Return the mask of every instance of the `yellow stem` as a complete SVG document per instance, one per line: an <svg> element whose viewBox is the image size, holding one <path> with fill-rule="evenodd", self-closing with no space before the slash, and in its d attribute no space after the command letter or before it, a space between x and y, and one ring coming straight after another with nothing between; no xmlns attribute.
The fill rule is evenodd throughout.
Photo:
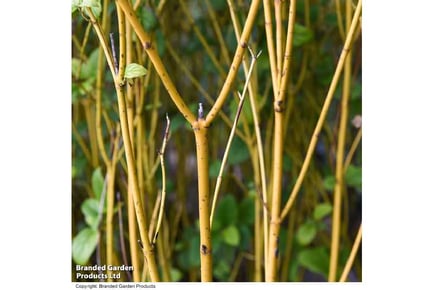
<svg viewBox="0 0 434 290"><path fill-rule="evenodd" d="M200 231L200 249L201 269L201 282L208 282L212 281L212 254L211 237L210 224L209 193L209 174L208 157L209 159L207 129L204 119L199 119L193 126L196 141L197 161L198 183L199 194L198 192L199 211Z"/></svg>
<svg viewBox="0 0 434 290"><path fill-rule="evenodd" d="M194 115L190 110L178 92L163 63L160 57L157 52L155 43L152 43L150 35L144 30L134 11L131 7L127 0L116 0L124 12L127 18L137 35L146 51L158 74L162 82L178 109L180 111L190 124L194 123L196 119Z"/></svg>
<svg viewBox="0 0 434 290"><path fill-rule="evenodd" d="M362 237L362 225L360 225L359 228L358 232L356 237L351 251L347 261L345 265L344 269L339 280L339 282L345 282L348 276L349 272L350 271L357 253Z"/></svg>
<svg viewBox="0 0 434 290"><path fill-rule="evenodd" d="M242 61L244 52L247 47L247 43L251 33L257 13L259 9L260 5L260 0L253 0L251 4L250 8L242 34L236 50L235 55L233 60L228 74L221 90L217 99L215 103L208 114L205 119L205 124L208 128L221 109L231 89L231 87L237 75L238 69Z"/></svg>
<svg viewBox="0 0 434 290"><path fill-rule="evenodd" d="M349 51L345 62L341 106L341 110L339 128L337 149L336 156L336 181L335 185L333 206L332 225L332 231L329 267L329 274L328 278L329 282L333 282L336 280L336 276L338 264L339 252L339 241L341 226L341 210L342 198L345 184L344 181L344 164L345 146L348 112L348 104L351 87L351 51ZM352 2L350 0L346 2L346 25L347 31L350 27L351 13L352 11L351 6Z"/></svg>

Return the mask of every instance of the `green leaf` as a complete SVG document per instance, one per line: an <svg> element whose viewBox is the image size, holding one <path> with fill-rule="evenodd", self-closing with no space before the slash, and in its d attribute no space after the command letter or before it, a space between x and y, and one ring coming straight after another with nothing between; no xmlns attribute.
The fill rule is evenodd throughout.
<svg viewBox="0 0 434 290"><path fill-rule="evenodd" d="M91 8L92 12L97 19L100 16L102 9L100 0L82 0L80 5L79 6L83 8L88 7L86 8Z"/></svg>
<svg viewBox="0 0 434 290"><path fill-rule="evenodd" d="M145 68L141 65L135 63L131 63L126 66L125 73L124 77L128 79L129 78L133 78L140 77L146 74L147 72L146 68Z"/></svg>
<svg viewBox="0 0 434 290"><path fill-rule="evenodd" d="M319 221L331 213L332 209L332 205L331 205L328 203L321 203L316 206L314 210L314 219Z"/></svg>
<svg viewBox="0 0 434 290"><path fill-rule="evenodd" d="M165 51L165 39L163 34L160 29L156 31L156 36L157 50L160 57L162 57L164 55Z"/></svg>
<svg viewBox="0 0 434 290"><path fill-rule="evenodd" d="M170 270L170 274L171 280L172 282L176 282L180 281L182 277L182 273L179 269L175 268L171 268Z"/></svg>
<svg viewBox="0 0 434 290"><path fill-rule="evenodd" d="M222 233L224 242L229 245L234 246L238 246L240 241L240 234L238 230L234 225L231 225L224 229Z"/></svg>
<svg viewBox="0 0 434 290"><path fill-rule="evenodd" d="M222 259L221 259L214 268L213 271L214 276L219 280L222 281L226 281L228 278L231 268L228 262Z"/></svg>
<svg viewBox="0 0 434 290"><path fill-rule="evenodd" d="M228 163L229 165L233 165L238 164L248 159L249 157L249 152L246 145L245 144L240 138L235 137L232 142L228 158Z"/></svg>
<svg viewBox="0 0 434 290"><path fill-rule="evenodd" d="M362 185L362 169L363 168L352 165L349 165L345 175L345 180L347 184L348 185L356 188L360 190Z"/></svg>
<svg viewBox="0 0 434 290"><path fill-rule="evenodd" d="M84 214L86 223L93 229L97 229L98 225L98 223L99 201L93 198L88 198L82 203L81 208L82 213Z"/></svg>
<svg viewBox="0 0 434 290"><path fill-rule="evenodd" d="M71 9L73 14L78 8L79 8L82 1L83 0L72 0L71 5Z"/></svg>
<svg viewBox="0 0 434 290"><path fill-rule="evenodd" d="M316 226L314 222L310 221L308 221L302 225L301 226L298 230L296 234L297 240L298 241L300 245L307 245L311 243L315 237L317 232Z"/></svg>
<svg viewBox="0 0 434 290"><path fill-rule="evenodd" d="M99 53L98 49L96 49L92 51L92 52L89 56L86 62L83 63L81 68L80 75L80 79L95 79L96 77L97 68L98 64L98 57Z"/></svg>
<svg viewBox="0 0 434 290"><path fill-rule="evenodd" d="M190 241L188 253L189 253L189 260L188 258L189 263L189 267L196 267L200 266L200 239L198 234L193 235L195 236L190 237Z"/></svg>
<svg viewBox="0 0 434 290"><path fill-rule="evenodd" d="M334 190L335 182L335 177L332 175L328 175L330 176L325 177L323 181L324 188L329 191L333 191Z"/></svg>
<svg viewBox="0 0 434 290"><path fill-rule="evenodd" d="M209 168L209 175L211 178L215 178L219 176L218 175L220 170L221 164L222 162L220 160L216 160L212 162Z"/></svg>
<svg viewBox="0 0 434 290"><path fill-rule="evenodd" d="M78 71L80 64L80 60L77 58L72 58L71 63L71 68L72 74L75 78L79 78L78 73L80 71Z"/></svg>
<svg viewBox="0 0 434 290"><path fill-rule="evenodd" d="M313 39L313 31L308 28L302 25L295 23L294 27L293 44L295 47L300 46L307 43Z"/></svg>
<svg viewBox="0 0 434 290"><path fill-rule="evenodd" d="M144 28L147 32L154 30L157 26L158 23L157 20L156 16L154 12L149 6L145 6L144 8L141 8L141 13L140 11L139 17Z"/></svg>
<svg viewBox="0 0 434 290"><path fill-rule="evenodd" d="M225 227L232 224L236 224L238 217L238 210L236 201L233 195L229 194L227 194L219 201L218 202L217 207L214 218L214 222L218 221L222 227Z"/></svg>
<svg viewBox="0 0 434 290"><path fill-rule="evenodd" d="M98 238L99 234L96 230L86 227L77 234L74 238L72 242L72 257L75 263L78 264L83 265L87 263L90 257L94 251L98 242Z"/></svg>
<svg viewBox="0 0 434 290"><path fill-rule="evenodd" d="M329 255L325 247L318 247L316 248L303 250L299 252L298 259L300 265L306 268L312 272L319 274L322 274L325 278L328 274L329 262Z"/></svg>
<svg viewBox="0 0 434 290"><path fill-rule="evenodd" d="M101 168L99 167L95 169L92 175L92 188L93 192L95 195L97 200L99 200L101 196L103 189L104 184L104 180L103 176L101 172Z"/></svg>
<svg viewBox="0 0 434 290"><path fill-rule="evenodd" d="M250 196L245 198L241 201L239 212L240 212L239 216L239 220L241 224L251 225L254 223L255 211L255 204L254 197Z"/></svg>

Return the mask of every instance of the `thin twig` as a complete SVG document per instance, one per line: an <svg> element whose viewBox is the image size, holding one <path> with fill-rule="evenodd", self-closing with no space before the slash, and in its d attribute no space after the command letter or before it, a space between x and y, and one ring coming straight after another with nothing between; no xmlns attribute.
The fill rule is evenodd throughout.
<svg viewBox="0 0 434 290"><path fill-rule="evenodd" d="M216 185L214 193L210 217L210 226L212 226L213 217L217 199L221 185L223 172L227 161L231 145L242 109L247 89L253 70L255 64L262 51L261 51L256 55L250 50L252 58L251 65L247 77L243 90L242 95L239 94L240 102L239 102L236 114L234 121L226 147L222 161L217 179Z"/></svg>
<svg viewBox="0 0 434 290"><path fill-rule="evenodd" d="M115 46L114 41L113 33L110 33L109 35L110 37L111 47L113 58L115 73L117 75L119 70L116 54Z"/></svg>
<svg viewBox="0 0 434 290"><path fill-rule="evenodd" d="M170 121L170 120L167 114L166 115L166 120L167 122L163 140L163 143L161 149L159 153L162 172L162 184L161 197L162 195L160 206L159 214L156 228L154 237L152 243L153 244L155 244L158 235L162 220L164 210L164 206L166 194L166 177L164 161L164 154L167 142L169 137Z"/></svg>

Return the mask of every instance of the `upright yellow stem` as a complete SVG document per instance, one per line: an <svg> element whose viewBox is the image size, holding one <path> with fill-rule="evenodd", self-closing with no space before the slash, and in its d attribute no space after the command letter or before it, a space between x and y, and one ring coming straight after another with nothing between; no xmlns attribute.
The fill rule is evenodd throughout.
<svg viewBox="0 0 434 290"><path fill-rule="evenodd" d="M279 254L278 244L280 228L280 215L281 199L282 185L283 163L283 149L285 130L285 119L284 114L285 110L286 92L290 73L289 68L292 50L292 41L293 29L295 21L296 0L292 0L289 8L288 29L288 35L285 48L285 58L279 60L279 52L283 48L276 46L278 57L278 83L279 90L277 97L274 101L274 114L275 118L274 133L273 158L272 167L273 178L272 185L273 190L272 193L271 218L267 257L268 261L268 271L266 274L266 282L276 281L277 277L277 261ZM276 21L281 21L280 16L276 17ZM276 13L282 13L276 7ZM279 38L280 36L276 35L279 44ZM279 66L279 61L283 62ZM276 25L281 26L281 23ZM283 32L279 30L281 34Z"/></svg>
<svg viewBox="0 0 434 290"><path fill-rule="evenodd" d="M348 103L351 86L351 52L349 50L344 69L343 90L341 104L341 109L336 157L336 180L334 194L332 226L331 249L330 256L329 275L328 280L332 282L336 281L336 276L338 264L339 252L339 241L341 222L341 211L342 197L344 189L344 169L345 147L346 134L348 115ZM346 28L348 33L351 23L352 1L350 0L346 2Z"/></svg>
<svg viewBox="0 0 434 290"><path fill-rule="evenodd" d="M208 158L209 159L207 129L204 119L199 119L193 126L196 143L197 159L198 187L199 191L198 194L200 230L200 248L201 270L201 282L212 282L212 247L211 242L210 219L209 175Z"/></svg>

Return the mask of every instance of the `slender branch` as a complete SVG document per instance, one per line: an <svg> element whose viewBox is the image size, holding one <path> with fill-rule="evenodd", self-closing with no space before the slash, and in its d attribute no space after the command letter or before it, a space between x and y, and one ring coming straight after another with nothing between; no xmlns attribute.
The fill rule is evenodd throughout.
<svg viewBox="0 0 434 290"><path fill-rule="evenodd" d="M231 89L231 87L235 79L240 65L242 61L244 52L247 47L247 43L251 33L254 23L256 16L260 6L260 0L253 0L251 4L250 8L238 46L228 74L221 90L214 105L211 109L206 117L204 126L208 127L210 125L221 109Z"/></svg>
<svg viewBox="0 0 434 290"><path fill-rule="evenodd" d="M357 235L353 244L353 246L347 261L345 265L344 269L339 280L339 282L345 282L351 269L351 265L352 266L358 250L359 248L362 237L362 225L360 225L359 228Z"/></svg>
<svg viewBox="0 0 434 290"><path fill-rule="evenodd" d="M166 176L164 160L164 154L167 142L169 137L170 121L170 120L167 114L166 113L166 118L167 122L165 131L162 145L159 153L161 166L162 174L162 183L161 198L159 214L157 223L154 237L152 243L153 244L155 244L159 231L160 228L163 215L166 195Z"/></svg>
<svg viewBox="0 0 434 290"><path fill-rule="evenodd" d="M115 0L120 6L125 13L126 17L130 23L137 35L146 51L158 74L162 82L178 109L180 111L190 124L194 123L196 119L194 115L190 110L178 92L163 63L160 57L157 52L155 44L153 44L150 36L143 28L134 11L131 7L127 0Z"/></svg>
<svg viewBox="0 0 434 290"><path fill-rule="evenodd" d="M243 90L242 94L239 95L240 101L238 105L237 111L229 137L225 150L220 168L217 179L216 185L213 196L213 200L211 209L210 222L210 226L212 227L213 216L222 180L223 171L226 165L229 154L230 149L232 142L234 136L244 102L247 90L248 84L250 81L251 76L258 57L259 57L262 52L261 50L257 55L251 54L252 58L251 64L249 69Z"/></svg>

